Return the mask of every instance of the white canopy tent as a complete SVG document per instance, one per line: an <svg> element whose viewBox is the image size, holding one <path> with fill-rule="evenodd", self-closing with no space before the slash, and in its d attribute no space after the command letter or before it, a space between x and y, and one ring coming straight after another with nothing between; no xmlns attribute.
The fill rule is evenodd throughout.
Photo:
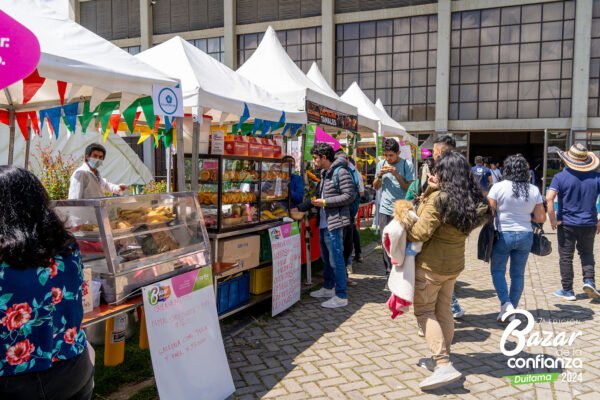
<svg viewBox="0 0 600 400"><path fill-rule="evenodd" d="M408 134L402 125L401 125L389 116L382 103L378 98L375 104L376 108L380 111L380 115L382 119L383 123L395 125L400 126L404 132L402 135L406 141L410 142L414 144L418 144L417 138L412 135Z"/></svg>
<svg viewBox="0 0 600 400"><path fill-rule="evenodd" d="M339 112L351 115L357 115L356 108L342 101L336 96L332 96L306 76L288 55L278 39L274 29L269 27L258 47L253 54L237 71L241 75L270 92L284 101L293 104L297 110L306 111L306 100L313 102Z"/></svg>
<svg viewBox="0 0 600 400"><path fill-rule="evenodd" d="M80 101L89 99L92 111L101 102L108 98L116 99L121 98L121 109L126 108L139 97L152 95L152 88L154 84L174 87L178 84L177 80L168 76L135 58L123 50L45 5L43 1L35 0L0 0L0 9L34 33L40 43L41 55L37 68L39 75L45 79L44 83L27 104L23 104L23 81L18 82L0 91L0 109L9 110L9 124L8 163L12 164L14 160L15 128L15 112L48 108L61 105L57 86L58 81L66 82L65 103L75 99ZM177 142L182 143L183 135L178 129ZM183 174L178 178L178 187L183 187ZM183 172L183 156L180 165L178 170ZM29 149L26 145L26 159Z"/></svg>
<svg viewBox="0 0 600 400"><path fill-rule="evenodd" d="M204 112L222 123L228 120L237 121L243 113L246 103L251 117L272 121L279 121L282 111L285 111L286 122L297 123L306 123L306 114L294 109L293 105L285 103L263 89L178 36L134 56L167 74L181 79L185 110L191 112L191 107L204 107ZM232 115L229 118L221 113Z"/></svg>
<svg viewBox="0 0 600 400"><path fill-rule="evenodd" d="M326 80L323 76L316 62L313 63L307 75L307 77L320 87L324 92L330 96L341 100L349 104L354 105L357 109L358 117L359 131L372 133L373 132L379 132L379 120L376 115L367 113L357 105L346 99L342 98L331 88Z"/></svg>

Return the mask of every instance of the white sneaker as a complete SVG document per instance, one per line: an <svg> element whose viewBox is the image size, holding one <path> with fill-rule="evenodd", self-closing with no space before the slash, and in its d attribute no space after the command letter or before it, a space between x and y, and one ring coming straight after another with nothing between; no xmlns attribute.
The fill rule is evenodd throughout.
<svg viewBox="0 0 600 400"><path fill-rule="evenodd" d="M505 302L501 307L500 313L498 314L497 319L498 322L503 322L503 318L505 314L509 312L514 310L514 306L509 302ZM506 322L510 322L510 321L514 320L514 315L511 315Z"/></svg>
<svg viewBox="0 0 600 400"><path fill-rule="evenodd" d="M334 288L330 289L326 289L324 287L316 291L310 292L310 296L314 298L330 298L335 296L335 290Z"/></svg>
<svg viewBox="0 0 600 400"><path fill-rule="evenodd" d="M348 305L348 299L342 299L336 296L335 296L330 299L322 303L321 306L325 308L335 308L344 307Z"/></svg>
<svg viewBox="0 0 600 400"><path fill-rule="evenodd" d="M431 390L439 388L445 386L461 379L463 375L453 367L452 363L445 364L438 365L435 369L432 375L421 382L418 386L423 390Z"/></svg>

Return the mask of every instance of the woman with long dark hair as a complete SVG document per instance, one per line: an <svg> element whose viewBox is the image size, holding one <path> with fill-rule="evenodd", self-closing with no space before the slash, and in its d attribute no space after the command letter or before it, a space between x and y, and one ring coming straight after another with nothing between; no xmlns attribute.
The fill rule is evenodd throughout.
<svg viewBox="0 0 600 400"><path fill-rule="evenodd" d="M49 207L49 198L40 181L31 173L23 169L10 166L0 166L0 399L90 399L92 395L94 370L88 354L86 337L81 325L83 314L82 298L83 268L79 250L73 238L56 215Z"/></svg>
<svg viewBox="0 0 600 400"><path fill-rule="evenodd" d="M527 261L533 242L533 233L532 222L545 223L546 215L543 206L543 199L538 188L530 183L530 173L529 165L523 155L517 154L508 157L504 163L504 170L503 181L493 185L488 195L489 203L495 213L495 223L498 234L498 239L493 246L491 258L491 266L492 280L501 305L497 320L504 321L504 314L517 308L524 286L524 274ZM506 279L506 266L510 258L510 273L511 283L509 292Z"/></svg>
<svg viewBox="0 0 600 400"><path fill-rule="evenodd" d="M452 296L456 279L465 266L465 243L468 236L474 229L488 220L491 214L488 204L472 174L468 161L463 155L455 151L448 151L436 161L432 176L429 177L428 188L417 210L418 220L409 232L408 240L412 242L423 242L422 251L416 257L414 310L419 326L423 329L426 340L432 353L431 358L421 360L421 364L434 373L420 384L421 389L430 390L444 386L461 378L462 374L454 368L449 358L450 350L454 332L454 320L451 309Z"/></svg>

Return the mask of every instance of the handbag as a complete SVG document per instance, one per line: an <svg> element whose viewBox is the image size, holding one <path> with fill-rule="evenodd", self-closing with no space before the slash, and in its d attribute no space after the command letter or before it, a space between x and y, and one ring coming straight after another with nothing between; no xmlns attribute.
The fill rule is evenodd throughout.
<svg viewBox="0 0 600 400"><path fill-rule="evenodd" d="M540 256L546 256L552 253L552 247L551 243L549 239L545 237L543 229L541 224L533 223L533 241L531 249L531 253Z"/></svg>

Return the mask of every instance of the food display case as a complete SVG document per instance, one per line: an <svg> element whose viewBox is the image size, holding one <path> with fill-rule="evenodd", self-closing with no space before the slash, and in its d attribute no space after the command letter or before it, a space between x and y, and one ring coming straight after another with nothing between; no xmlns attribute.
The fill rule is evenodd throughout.
<svg viewBox="0 0 600 400"><path fill-rule="evenodd" d="M83 200L70 200L53 202L55 211L75 237L80 247L84 266L92 268L94 279L102 281L102 290L105 300L110 304L118 304L144 286L211 263L209 240L195 193L181 193L156 194Z"/></svg>
<svg viewBox="0 0 600 400"><path fill-rule="evenodd" d="M211 232L219 232L237 230L259 225L266 222L275 222L289 216L290 202L289 190L292 166L289 162L276 159L268 160L261 158L235 156L199 155L199 185L198 200L201 206L207 230ZM187 159L186 163L191 167L191 159Z"/></svg>

